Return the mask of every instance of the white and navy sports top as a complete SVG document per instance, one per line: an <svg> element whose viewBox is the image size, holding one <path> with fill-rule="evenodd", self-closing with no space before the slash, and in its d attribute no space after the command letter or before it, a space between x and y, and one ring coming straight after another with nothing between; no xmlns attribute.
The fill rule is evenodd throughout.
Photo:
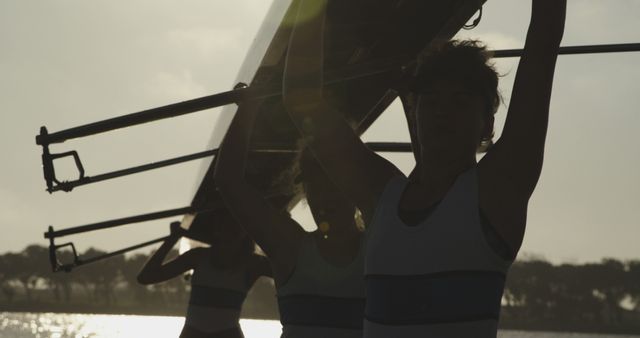
<svg viewBox="0 0 640 338"><path fill-rule="evenodd" d="M203 332L211 333L239 327L240 311L248 291L251 287L250 282L249 262L226 269L215 268L208 257L203 259L195 269L191 281L191 293L184 326L189 326Z"/></svg>
<svg viewBox="0 0 640 338"><path fill-rule="evenodd" d="M483 338L496 337L498 321L506 274L511 262L497 254L487 241L482 227L479 207L477 170L475 166L460 175L445 196L428 217L415 226L407 226L398 215L400 198L408 182L406 177L398 176L389 181L380 198L373 218L369 226L365 264L366 301L364 331L364 338L400 337L405 338Z"/></svg>
<svg viewBox="0 0 640 338"><path fill-rule="evenodd" d="M364 258L364 235L360 244L360 248L354 260L346 266L338 267L326 261L318 251L313 235L308 234L303 237L296 265L291 275L284 285L280 286L277 291L280 319L283 326L282 338L361 338L364 307L364 280L363 276Z"/></svg>

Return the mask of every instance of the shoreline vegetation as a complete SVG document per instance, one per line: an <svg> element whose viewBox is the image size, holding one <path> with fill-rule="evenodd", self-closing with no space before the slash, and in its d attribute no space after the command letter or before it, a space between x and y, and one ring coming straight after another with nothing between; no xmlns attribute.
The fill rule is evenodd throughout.
<svg viewBox="0 0 640 338"><path fill-rule="evenodd" d="M536 331L554 331L629 334L640 334L640 261L621 261L613 259L605 259L598 263L554 265L540 258L531 258L515 262L508 276L503 301L500 324L500 329ZM176 278L167 282L149 286L139 285L136 281L137 273L148 258L147 253L116 257L78 268L70 273L52 273L49 264L47 247L31 245L20 252L0 254L0 312L37 312L184 316L187 307L190 286L187 278ZM243 308L242 317L256 319L278 319L275 289L272 280L261 277L250 292ZM91 257L104 252L94 249L89 249L80 256ZM69 261L72 257L69 252L62 251L57 255L64 261Z"/></svg>

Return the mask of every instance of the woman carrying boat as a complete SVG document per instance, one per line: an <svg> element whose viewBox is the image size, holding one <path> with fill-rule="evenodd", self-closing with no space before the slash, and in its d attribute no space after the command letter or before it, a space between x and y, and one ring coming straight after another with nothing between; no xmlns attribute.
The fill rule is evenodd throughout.
<svg viewBox="0 0 640 338"><path fill-rule="evenodd" d="M297 24L290 42L284 78L284 103L295 124L308 141L309 147L329 176L361 210L368 228L365 263L366 299L364 337L475 337L496 337L502 293L506 274L521 245L525 230L527 206L541 172L554 70L565 21L566 0L532 0L532 14L524 51L518 69L502 137L492 145L494 114L499 102L497 73L488 63L488 55L483 46L471 41L449 42L427 53L417 74L409 85L414 108L408 115L415 136L413 146L419 156L415 173L408 179L393 165L367 148L334 108L329 106L322 97L323 30L326 0L302 0L300 11L314 11L317 15L306 14L307 22ZM481 161L476 161L477 152L488 149Z"/></svg>
<svg viewBox="0 0 640 338"><path fill-rule="evenodd" d="M277 291L280 319L283 326L282 338L362 338L362 320L364 308L363 249L363 234L356 225L354 205L344 198L337 188L326 176L313 157L302 152L299 159L300 175L297 180L302 182L308 205L319 230L307 232L284 210L280 211L269 204L263 197L262 193L245 181L246 160L258 108L256 100L240 104L219 151L215 171L215 182L223 199L238 221L262 248L271 263Z"/></svg>
<svg viewBox="0 0 640 338"><path fill-rule="evenodd" d="M258 278L262 276L272 277L269 264L265 257L255 253L255 244L229 215L222 215L213 227L212 225L211 248L194 248L182 254L173 260L162 263L175 243L187 232L177 223L171 223L171 235L150 258L138 275L138 282L145 285L163 282L180 275L193 269L191 280L191 293L184 326L180 338L243 338L244 336L239 325L241 307L248 292Z"/></svg>

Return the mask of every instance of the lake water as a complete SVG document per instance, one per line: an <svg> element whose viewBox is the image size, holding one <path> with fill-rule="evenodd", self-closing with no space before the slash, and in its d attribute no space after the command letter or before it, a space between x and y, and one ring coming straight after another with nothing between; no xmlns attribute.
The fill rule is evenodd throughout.
<svg viewBox="0 0 640 338"><path fill-rule="evenodd" d="M141 337L168 338L176 338L181 330L184 319L180 317L150 316L116 315L57 314L49 313L5 313L0 313L0 338L83 338L87 337L96 338L137 338ZM241 325L247 338L277 338L282 330L278 321L252 320L245 319L241 321ZM525 332L515 331L500 331L498 338L631 338L640 338L639 336L557 333Z"/></svg>

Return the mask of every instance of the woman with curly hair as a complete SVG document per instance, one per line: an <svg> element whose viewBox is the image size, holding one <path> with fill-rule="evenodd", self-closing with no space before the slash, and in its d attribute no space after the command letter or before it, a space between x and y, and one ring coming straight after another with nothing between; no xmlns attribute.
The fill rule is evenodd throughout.
<svg viewBox="0 0 640 338"><path fill-rule="evenodd" d="M484 46L472 41L447 42L429 51L421 61L419 70L407 87L408 118L417 165L412 175L407 179L394 165L367 148L335 109L323 97L323 27L327 0L301 0L299 17L305 17L305 22L298 22L292 34L284 77L284 102L289 114L327 174L362 212L368 230L365 260L366 299L364 338L386 337L495 337L506 274L520 247L524 236L528 203L541 173L555 63L564 28L566 0L532 0L532 15L523 55L518 68L503 133L498 141L493 142L494 113L499 102L497 73L489 63L489 56ZM487 152L480 162L476 160L477 152Z"/></svg>
<svg viewBox="0 0 640 338"><path fill-rule="evenodd" d="M364 235L357 225L355 206L345 198L338 188L326 175L315 159L304 149L299 156L296 165L297 181L301 184L310 210L317 227L313 232L307 232L284 210L277 209L264 198L262 193L245 180L246 161L253 129L258 111L259 101L249 101L240 105L220 148L214 175L217 188L227 206L238 221L264 251L270 262L273 270L281 322L283 326L282 338L362 338L362 321L364 309Z"/></svg>

